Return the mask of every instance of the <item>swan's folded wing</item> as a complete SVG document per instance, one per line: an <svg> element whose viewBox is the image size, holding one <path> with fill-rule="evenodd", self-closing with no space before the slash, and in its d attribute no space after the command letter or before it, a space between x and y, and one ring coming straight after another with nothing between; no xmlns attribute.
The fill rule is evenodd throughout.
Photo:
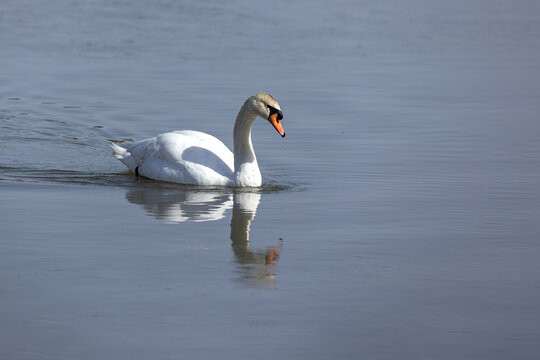
<svg viewBox="0 0 540 360"><path fill-rule="evenodd" d="M177 160L181 160L177 158L180 155L182 160L203 165L217 170L226 167L219 172L234 172L234 155L224 143L212 135L196 131L187 130L183 131L177 131L160 135L160 143L166 144L168 149L175 150L170 154Z"/></svg>
<svg viewBox="0 0 540 360"><path fill-rule="evenodd" d="M210 135L195 131L179 131L161 134L156 137L147 139L137 142L126 148L133 159L137 168L129 170L152 179L190 184L209 185L230 185L234 172L234 157L231 151L218 139Z"/></svg>

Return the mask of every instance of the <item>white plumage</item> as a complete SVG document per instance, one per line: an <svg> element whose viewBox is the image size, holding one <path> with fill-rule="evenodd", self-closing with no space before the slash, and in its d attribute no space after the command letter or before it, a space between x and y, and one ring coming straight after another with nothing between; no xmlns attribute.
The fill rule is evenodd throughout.
<svg viewBox="0 0 540 360"><path fill-rule="evenodd" d="M263 183L251 142L251 130L253 122L257 116L268 119L281 135L285 136L281 123L282 113L276 100L268 94L262 93L257 93L246 100L239 112L234 127L234 154L218 139L211 135L201 132L188 130L169 132L122 147L116 144L110 144L114 156L126 165L131 172L148 178L185 184L231 186L259 186Z"/></svg>

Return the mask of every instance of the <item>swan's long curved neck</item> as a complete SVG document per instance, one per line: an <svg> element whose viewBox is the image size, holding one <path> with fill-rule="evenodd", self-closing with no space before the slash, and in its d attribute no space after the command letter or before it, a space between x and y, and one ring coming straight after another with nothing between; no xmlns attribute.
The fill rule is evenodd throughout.
<svg viewBox="0 0 540 360"><path fill-rule="evenodd" d="M234 143L234 156L235 184L239 186L261 186L261 176L251 140L251 131L253 123L257 116L255 112L251 111L247 102L242 107L238 113L234 127L233 139Z"/></svg>

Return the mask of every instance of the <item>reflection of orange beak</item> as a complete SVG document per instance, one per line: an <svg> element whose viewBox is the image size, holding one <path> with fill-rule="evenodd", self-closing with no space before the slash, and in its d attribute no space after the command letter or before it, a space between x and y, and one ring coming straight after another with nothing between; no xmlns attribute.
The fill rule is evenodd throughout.
<svg viewBox="0 0 540 360"><path fill-rule="evenodd" d="M285 137L285 133L281 124L280 120L278 120L278 114L276 113L274 113L270 115L268 119L273 126L278 132L282 137Z"/></svg>
<svg viewBox="0 0 540 360"><path fill-rule="evenodd" d="M265 264L268 265L276 265L279 258L281 247L281 243L280 245L272 247L271 248L267 250L267 253L265 257Z"/></svg>

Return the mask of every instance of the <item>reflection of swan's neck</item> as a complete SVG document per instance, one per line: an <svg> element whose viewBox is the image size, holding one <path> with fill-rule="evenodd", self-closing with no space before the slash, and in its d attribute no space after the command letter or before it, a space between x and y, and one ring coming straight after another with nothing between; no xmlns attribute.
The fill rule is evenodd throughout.
<svg viewBox="0 0 540 360"><path fill-rule="evenodd" d="M234 197L234 202L231 223L231 233L230 237L232 242L233 249L236 255L241 262L250 262L245 259L249 259L253 256L249 251L249 238L250 224L255 216L258 205L260 201L260 194L256 193L237 193Z"/></svg>
<svg viewBox="0 0 540 360"><path fill-rule="evenodd" d="M262 182L261 176L251 141L251 132L252 126L257 114L250 109L250 104L246 101L238 113L234 127L233 139L234 143L234 171L235 169L234 179L235 185L242 186L260 186Z"/></svg>

